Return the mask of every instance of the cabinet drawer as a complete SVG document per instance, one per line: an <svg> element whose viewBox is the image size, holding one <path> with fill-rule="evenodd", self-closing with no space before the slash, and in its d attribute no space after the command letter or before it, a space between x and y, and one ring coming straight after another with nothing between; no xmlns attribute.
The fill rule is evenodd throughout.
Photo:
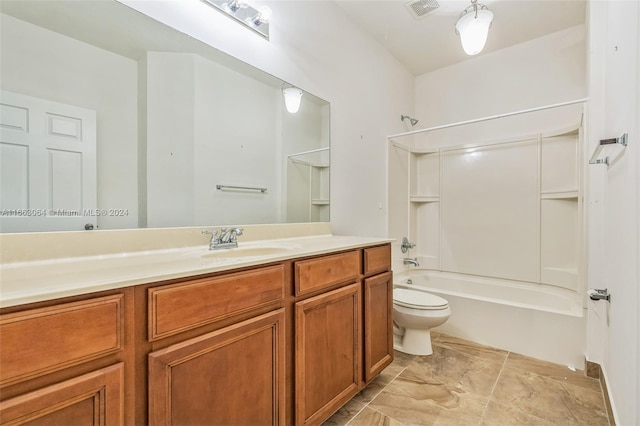
<svg viewBox="0 0 640 426"><path fill-rule="evenodd" d="M51 386L4 401L0 403L0 424L15 425L31 424L46 425L91 425L120 426L125 424L124 417L124 363L119 363Z"/></svg>
<svg viewBox="0 0 640 426"><path fill-rule="evenodd" d="M349 252L296 262L295 265L295 289L296 295L304 294L308 293L342 283L348 283L358 279L360 270L360 251Z"/></svg>
<svg viewBox="0 0 640 426"><path fill-rule="evenodd" d="M149 340L153 341L210 323L282 300L284 295L284 265L277 265L239 273L233 273L217 277L199 279L177 284L153 288L148 290L149 328Z"/></svg>
<svg viewBox="0 0 640 426"><path fill-rule="evenodd" d="M386 245L369 248L364 249L364 274L367 275L388 271L391 267L391 249L389 244Z"/></svg>
<svg viewBox="0 0 640 426"><path fill-rule="evenodd" d="M2 345L0 351L0 382L2 386L22 381L118 352L122 347L124 339L123 335L124 295L120 294L49 307L29 310L0 316L0 341Z"/></svg>

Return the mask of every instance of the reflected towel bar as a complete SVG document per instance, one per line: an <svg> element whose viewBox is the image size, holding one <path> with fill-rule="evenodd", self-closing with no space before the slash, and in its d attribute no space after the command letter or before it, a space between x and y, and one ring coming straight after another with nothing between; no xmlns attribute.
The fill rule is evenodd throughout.
<svg viewBox="0 0 640 426"><path fill-rule="evenodd" d="M598 158L603 148L603 147L618 144L624 147L628 146L628 134L626 133L620 137L600 140L600 141L589 161L589 164L604 164L609 165L609 155L602 159Z"/></svg>
<svg viewBox="0 0 640 426"><path fill-rule="evenodd" d="M261 187L238 186L226 185L221 185L219 184L215 186L217 190L229 189L234 190L242 190L259 191L263 193L267 192L267 188Z"/></svg>

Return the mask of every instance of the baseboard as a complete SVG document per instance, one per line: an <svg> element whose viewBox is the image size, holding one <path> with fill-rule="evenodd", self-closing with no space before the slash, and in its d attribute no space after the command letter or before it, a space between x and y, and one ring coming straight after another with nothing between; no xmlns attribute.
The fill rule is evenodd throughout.
<svg viewBox="0 0 640 426"><path fill-rule="evenodd" d="M601 385L602 390L609 423L612 426L616 425L611 402L609 397L609 393L606 381L606 378L601 367L599 363L592 362L585 359L585 375L591 378L598 379Z"/></svg>

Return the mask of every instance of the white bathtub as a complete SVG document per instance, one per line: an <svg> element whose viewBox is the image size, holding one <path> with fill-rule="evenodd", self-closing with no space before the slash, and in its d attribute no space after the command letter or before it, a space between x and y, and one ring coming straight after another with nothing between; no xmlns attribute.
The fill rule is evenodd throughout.
<svg viewBox="0 0 640 426"><path fill-rule="evenodd" d="M584 369L584 355L586 344L586 320L580 296L573 292L554 287L520 282L425 270L413 270L396 274L394 278L394 286L424 291L446 298L452 311L451 318L442 326L438 327L435 331L529 356L581 369Z"/></svg>

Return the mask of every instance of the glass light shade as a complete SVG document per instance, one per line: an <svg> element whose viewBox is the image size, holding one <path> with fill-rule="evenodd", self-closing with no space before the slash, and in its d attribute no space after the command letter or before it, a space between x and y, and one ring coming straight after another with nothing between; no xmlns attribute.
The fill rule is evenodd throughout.
<svg viewBox="0 0 640 426"><path fill-rule="evenodd" d="M486 43L489 28L493 19L493 13L488 10L477 10L477 18L473 11L468 12L460 18L456 24L456 29L460 34L462 46L466 54L471 55L475 55L481 52Z"/></svg>
<svg viewBox="0 0 640 426"><path fill-rule="evenodd" d="M285 101L286 110L290 113L296 113L299 109L301 101L302 94L302 90L293 87L291 88L287 88L283 89L283 93Z"/></svg>

